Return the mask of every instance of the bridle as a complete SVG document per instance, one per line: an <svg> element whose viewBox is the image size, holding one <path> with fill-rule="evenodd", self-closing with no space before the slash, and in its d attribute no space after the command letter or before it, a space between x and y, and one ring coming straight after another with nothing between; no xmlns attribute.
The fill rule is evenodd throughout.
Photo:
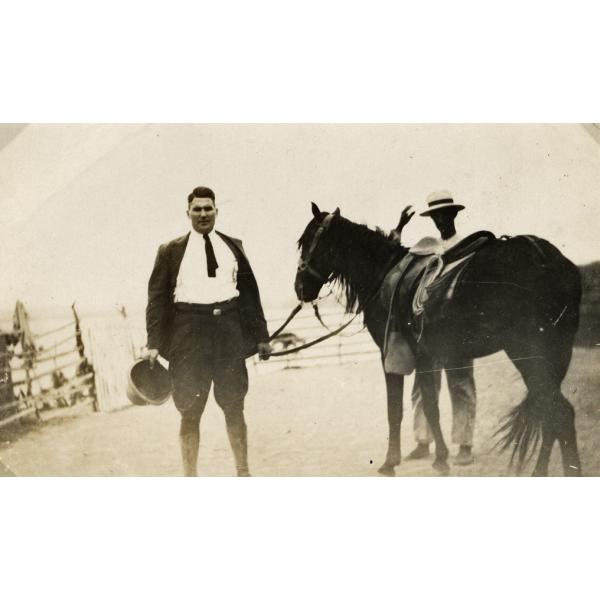
<svg viewBox="0 0 600 600"><path fill-rule="evenodd" d="M300 258L297 271L297 274L301 274L307 272L314 277L321 283L321 286L330 281L332 277L329 275L325 276L312 266L310 264L318 244L320 237L328 230L333 219L337 215L334 213L330 213L325 216L319 225L312 240L305 258Z"/></svg>
<svg viewBox="0 0 600 600"><path fill-rule="evenodd" d="M324 276L310 264L318 244L320 238L324 232L328 230L333 219L338 213L330 213L326 215L318 226L305 257L306 258L300 258L297 271L298 275L306 272L313 276L322 286L333 279L333 275ZM290 350L285 350L271 353L271 356L280 356L296 352L304 348L307 348L328 338L338 333L348 326L354 317L350 321L338 329L313 341ZM301 300L284 322L270 337L270 341L274 339L282 332L298 313L302 308L305 303ZM323 322L318 311L317 300L312 302L315 314L323 326L327 327Z"/></svg>

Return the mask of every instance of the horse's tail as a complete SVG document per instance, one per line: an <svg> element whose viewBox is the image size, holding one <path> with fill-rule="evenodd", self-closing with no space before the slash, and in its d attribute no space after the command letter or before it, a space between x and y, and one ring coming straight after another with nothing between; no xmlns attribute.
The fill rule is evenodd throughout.
<svg viewBox="0 0 600 600"><path fill-rule="evenodd" d="M494 447L503 452L512 448L509 467L515 465L518 473L524 468L536 451L542 434L542 425L545 412L541 397L528 393L524 400L510 411L495 434L500 438Z"/></svg>

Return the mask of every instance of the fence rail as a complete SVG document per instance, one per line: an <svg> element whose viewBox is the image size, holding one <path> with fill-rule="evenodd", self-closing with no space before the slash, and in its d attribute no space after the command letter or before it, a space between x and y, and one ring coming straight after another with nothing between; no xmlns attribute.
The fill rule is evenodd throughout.
<svg viewBox="0 0 600 600"><path fill-rule="evenodd" d="M67 329L74 329L75 325L75 321L71 321L53 329L45 331L42 333L34 335L34 339L39 339L47 337L51 335L54 335L59 332L63 331Z"/></svg>

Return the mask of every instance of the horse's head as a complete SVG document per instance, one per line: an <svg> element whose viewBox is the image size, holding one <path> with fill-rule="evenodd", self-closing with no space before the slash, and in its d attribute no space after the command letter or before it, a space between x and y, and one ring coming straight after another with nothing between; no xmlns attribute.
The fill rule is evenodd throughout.
<svg viewBox="0 0 600 600"><path fill-rule="evenodd" d="M295 289L298 299L302 301L312 301L316 299L322 286L328 281L333 271L334 248L331 243L331 223L340 214L339 207L333 213L321 212L316 204L312 203L313 218L306 227L298 243L301 254L295 280Z"/></svg>

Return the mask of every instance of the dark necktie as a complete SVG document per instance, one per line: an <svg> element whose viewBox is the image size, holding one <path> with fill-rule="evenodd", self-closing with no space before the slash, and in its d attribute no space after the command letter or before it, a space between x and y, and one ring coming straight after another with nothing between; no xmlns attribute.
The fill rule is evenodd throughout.
<svg viewBox="0 0 600 600"><path fill-rule="evenodd" d="M218 268L218 264L216 258L212 244L208 234L203 234L205 242L205 249L207 261L207 267L208 277L216 277L216 269Z"/></svg>

